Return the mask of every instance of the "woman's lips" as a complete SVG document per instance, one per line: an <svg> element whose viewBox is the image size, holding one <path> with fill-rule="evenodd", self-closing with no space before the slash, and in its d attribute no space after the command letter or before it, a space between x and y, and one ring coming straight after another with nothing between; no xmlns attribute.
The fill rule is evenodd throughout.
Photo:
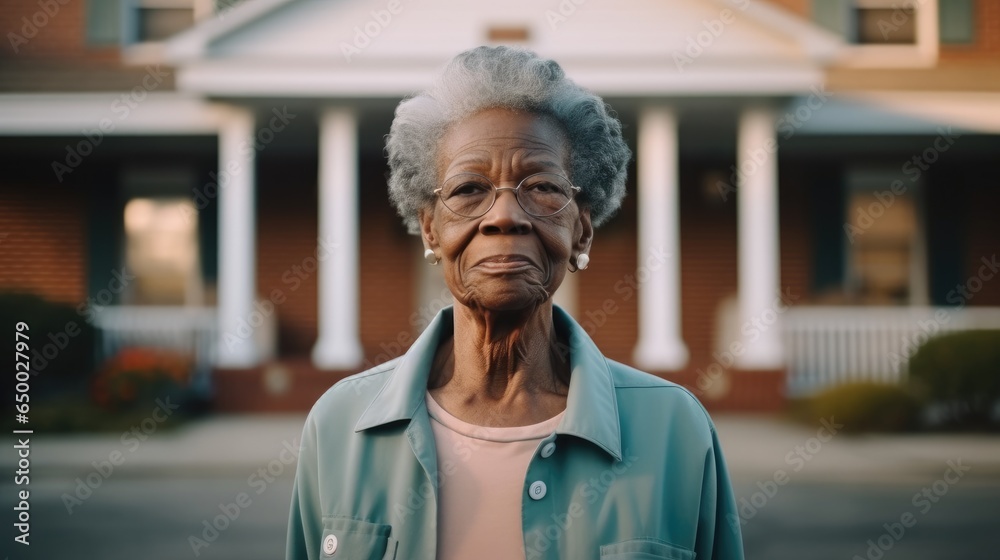
<svg viewBox="0 0 1000 560"><path fill-rule="evenodd" d="M522 255L498 255L496 256L488 257L481 260L476 263L475 267L484 269L489 271L504 272L512 272L519 271L523 269L535 268L534 263L528 258Z"/></svg>

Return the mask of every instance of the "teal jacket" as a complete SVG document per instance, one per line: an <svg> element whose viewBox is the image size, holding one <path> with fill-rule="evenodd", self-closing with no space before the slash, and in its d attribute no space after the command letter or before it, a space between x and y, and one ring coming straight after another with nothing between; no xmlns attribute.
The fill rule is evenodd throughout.
<svg viewBox="0 0 1000 560"><path fill-rule="evenodd" d="M692 394L680 386L605 358L579 324L556 306L552 315L557 328L568 334L571 373L566 412L553 436L540 443L527 469L521 506L526 559L606 559L737 560L743 558L738 512L715 430L708 414ZM440 472L425 399L428 376L439 340L453 331L452 308L443 309L404 356L334 384L314 405L304 425L290 514L287 548L288 560L385 559L434 559L436 555L437 487L447 483L447 468ZM529 488L539 489L538 480L547 488L540 499L529 498Z"/></svg>

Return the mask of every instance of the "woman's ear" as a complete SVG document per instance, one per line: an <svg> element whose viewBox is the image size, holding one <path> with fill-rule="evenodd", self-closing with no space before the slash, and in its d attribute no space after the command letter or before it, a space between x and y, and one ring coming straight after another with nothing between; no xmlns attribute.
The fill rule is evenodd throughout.
<svg viewBox="0 0 1000 560"><path fill-rule="evenodd" d="M438 244L433 226L433 211L427 207L419 211L418 217L423 244L426 249L430 249L437 252Z"/></svg>
<svg viewBox="0 0 1000 560"><path fill-rule="evenodd" d="M573 247L573 254L589 253L593 239L594 231L591 220L590 208L584 205L580 210L580 214L574 234Z"/></svg>

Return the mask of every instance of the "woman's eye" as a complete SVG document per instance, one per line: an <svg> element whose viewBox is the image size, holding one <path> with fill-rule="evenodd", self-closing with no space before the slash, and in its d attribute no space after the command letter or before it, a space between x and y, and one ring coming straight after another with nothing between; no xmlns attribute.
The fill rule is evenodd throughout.
<svg viewBox="0 0 1000 560"><path fill-rule="evenodd" d="M489 189L483 185L472 183L464 183L453 189L450 196L469 196L480 195L488 191Z"/></svg>
<svg viewBox="0 0 1000 560"><path fill-rule="evenodd" d="M526 186L528 190L535 191L539 193L554 193L560 191L559 187L552 183L546 182L538 182Z"/></svg>

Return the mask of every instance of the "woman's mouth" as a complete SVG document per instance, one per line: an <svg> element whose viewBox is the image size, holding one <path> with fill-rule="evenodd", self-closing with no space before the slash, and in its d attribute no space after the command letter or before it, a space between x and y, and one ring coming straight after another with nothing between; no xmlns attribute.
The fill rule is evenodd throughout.
<svg viewBox="0 0 1000 560"><path fill-rule="evenodd" d="M529 258L522 255L497 255L482 259L476 263L475 267L489 271L502 272L515 272L532 268L536 268L533 262Z"/></svg>

